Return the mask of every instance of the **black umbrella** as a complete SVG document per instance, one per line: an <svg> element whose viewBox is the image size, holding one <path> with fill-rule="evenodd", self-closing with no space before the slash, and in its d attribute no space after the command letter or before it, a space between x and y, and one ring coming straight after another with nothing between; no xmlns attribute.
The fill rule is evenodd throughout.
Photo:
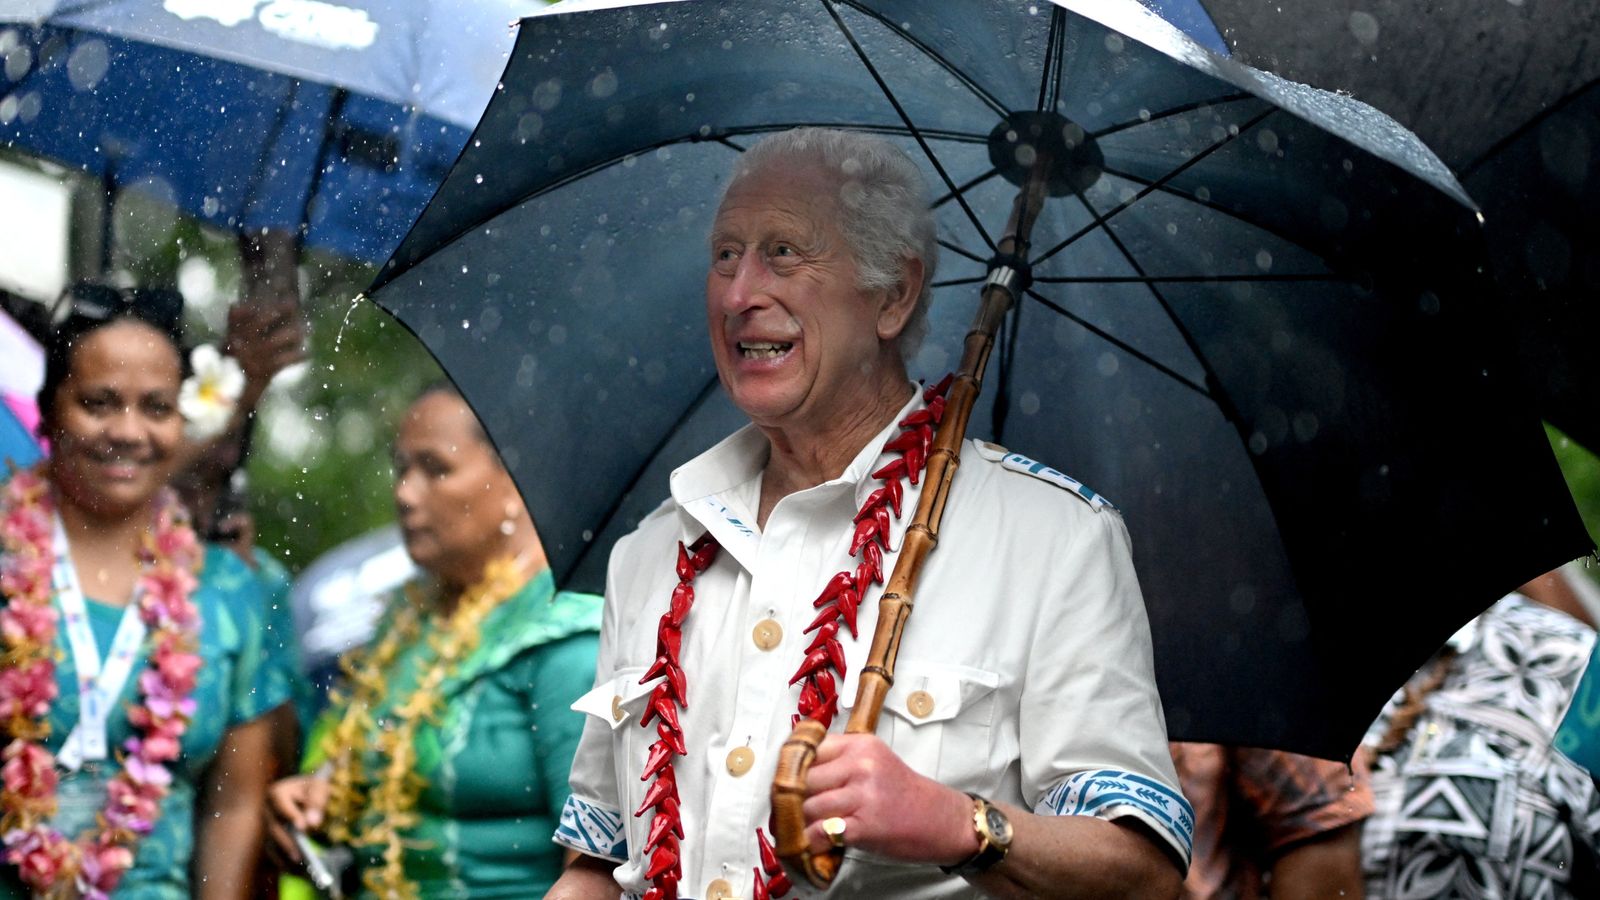
<svg viewBox="0 0 1600 900"><path fill-rule="evenodd" d="M1032 289L1009 323L973 429L1079 477L1125 509L1152 618L1159 677L1173 737L1271 746L1342 758L1393 690L1451 632L1505 590L1589 548L1537 421L1515 405L1515 374L1501 355L1483 275L1480 223L1447 169L1410 134L1370 108L1215 57L1130 0L1019 4L978 0L753 0L743 3L682 2L525 19L510 66L468 149L373 287L373 296L427 342L485 421L535 512L559 578L595 587L611 542L661 500L669 470L741 422L717 389L703 325L704 238L722 178L740 151L764 133L802 123L859 128L891 136L929 164L946 249L929 338L914 369L936 378L952 363L1023 165L1041 140L1075 162L1035 227Z"/></svg>
<svg viewBox="0 0 1600 900"><path fill-rule="evenodd" d="M1345 91L1380 108L1416 132L1456 171L1484 212L1494 272L1515 313L1517 348L1540 414L1590 449L1600 450L1600 365L1589 347L1600 323L1600 271L1591 260L1599 238L1592 215L1600 163L1600 120L1595 95L1600 76L1600 4L1539 1L1447 5L1426 0L1394 0L1381 4L1347 0L1287 0L1269 5L1251 0L1202 0L1242 60L1307 83Z"/></svg>

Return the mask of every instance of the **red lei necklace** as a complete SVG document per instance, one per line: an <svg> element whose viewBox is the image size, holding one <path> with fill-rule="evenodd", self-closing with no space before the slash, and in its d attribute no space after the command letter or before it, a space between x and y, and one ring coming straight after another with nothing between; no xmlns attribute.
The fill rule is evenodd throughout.
<svg viewBox="0 0 1600 900"><path fill-rule="evenodd" d="M107 783L107 798L96 829L73 841L49 825L57 809L56 757L42 745L52 730L47 717L57 694L54 645L58 615L53 607L54 505L48 482L35 471L18 471L6 485L0 503L0 589L7 599L0 613L0 635L6 648L0 668L0 721L12 741L4 748L0 777L0 826L6 862L16 866L22 881L38 895L55 897L72 893L95 900L107 898L134 861L133 845L152 830L173 777L167 765L179 757L181 739L196 708L192 697L201 660L196 653L200 615L189 598L197 584L201 548L177 497L167 488L156 497L154 527L145 534L136 602L138 614L150 631L149 667L139 676L141 703L128 709L127 718L140 735L125 741L121 771Z"/></svg>
<svg viewBox="0 0 1600 900"><path fill-rule="evenodd" d="M820 610L804 633L816 632L790 685L802 684L794 722L810 717L829 727L838 711L838 687L846 673L845 653L838 637L841 620L853 639L857 637L857 610L861 599L873 585L883 584L882 562L889 545L891 526L901 515L905 479L918 485L945 405L944 395L953 377L949 375L922 393L926 406L900 421L901 434L884 445L884 450L901 456L871 474L884 484L871 493L855 516L849 555L860 560L853 570L844 569L830 578L813 604ZM654 810L644 847L647 880L653 883L643 900L677 900L677 886L682 877L680 842L684 837L674 767L675 759L688 753L678 712L687 706L687 677L679 663L683 627L695 599L694 581L715 559L721 546L707 533L688 546L679 542L676 572L679 580L658 626L657 659L639 682L662 678L652 692L640 724L647 728L655 720L658 738L650 747L641 780L653 779L635 816ZM792 887L763 828L756 832L762 866L754 872L753 898L759 900L783 896Z"/></svg>

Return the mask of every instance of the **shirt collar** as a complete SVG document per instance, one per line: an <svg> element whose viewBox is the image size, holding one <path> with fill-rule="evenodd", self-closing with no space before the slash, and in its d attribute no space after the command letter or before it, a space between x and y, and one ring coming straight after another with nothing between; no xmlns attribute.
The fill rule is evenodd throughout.
<svg viewBox="0 0 1600 900"><path fill-rule="evenodd" d="M767 439L752 423L747 425L672 472L670 480L672 498L679 510L683 541L688 542L707 529L722 542L724 532L733 532L753 540L757 538L755 528L756 508L745 509L728 494L760 476L771 454ZM882 466L883 445L899 433L899 423L911 413L925 406L921 386L914 384L912 397L889 423L861 448L839 476L807 490L836 490L845 485L853 487L854 507L859 508L879 485L870 475ZM907 497L914 497L913 487Z"/></svg>

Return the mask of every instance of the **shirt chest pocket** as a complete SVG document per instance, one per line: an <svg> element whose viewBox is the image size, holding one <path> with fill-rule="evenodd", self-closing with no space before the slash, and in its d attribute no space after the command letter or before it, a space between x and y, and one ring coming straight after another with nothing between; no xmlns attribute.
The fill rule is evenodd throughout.
<svg viewBox="0 0 1600 900"><path fill-rule="evenodd" d="M996 714L1000 676L996 673L971 667L903 659L896 664L895 682L884 700L885 715L880 717L878 735L888 742L899 757L918 772L953 787L982 786L988 783L997 753ZM854 696L844 698L853 704Z"/></svg>
<svg viewBox="0 0 1600 900"><path fill-rule="evenodd" d="M591 729L596 724L611 731L617 781L626 790L638 780L647 746L657 738L655 727L641 728L639 724L647 708L656 680L640 684L645 668L633 667L615 672L612 678L598 684L573 704L572 708L590 717Z"/></svg>

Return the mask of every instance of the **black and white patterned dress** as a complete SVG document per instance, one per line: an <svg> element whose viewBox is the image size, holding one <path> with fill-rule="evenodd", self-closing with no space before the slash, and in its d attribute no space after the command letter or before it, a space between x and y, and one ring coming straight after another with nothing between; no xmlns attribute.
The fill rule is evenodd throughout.
<svg viewBox="0 0 1600 900"><path fill-rule="evenodd" d="M1458 653L1443 684L1428 697L1426 710L1397 750L1373 758L1372 784L1377 810L1365 825L1362 842L1368 897L1393 900L1417 898L1573 898L1578 885L1593 881L1594 860L1600 856L1600 796L1587 772L1551 748L1551 738L1567 708L1594 643L1594 631L1568 616L1514 594L1502 599L1451 640ZM1396 695L1369 734L1369 745L1384 733L1402 695Z"/></svg>

